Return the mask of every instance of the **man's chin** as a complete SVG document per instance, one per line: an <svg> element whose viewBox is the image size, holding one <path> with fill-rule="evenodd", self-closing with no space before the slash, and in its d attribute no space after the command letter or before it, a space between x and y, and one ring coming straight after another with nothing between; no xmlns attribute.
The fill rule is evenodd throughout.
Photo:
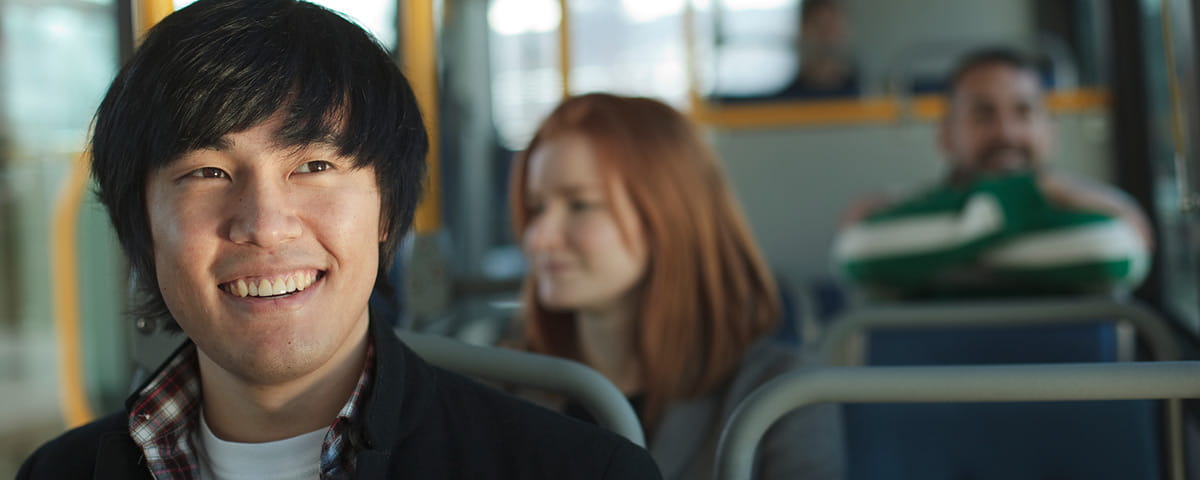
<svg viewBox="0 0 1200 480"><path fill-rule="evenodd" d="M1036 169L1032 165L1023 164L1021 165L1001 165L967 171L960 171L952 176L952 182L959 185L971 183L981 180L992 179L1035 173Z"/></svg>
<svg viewBox="0 0 1200 480"><path fill-rule="evenodd" d="M1032 172L1033 170L1031 166L1027 164L1020 164L1018 165L1001 165L989 171L988 173L994 176L1006 176L1023 174Z"/></svg>
<svg viewBox="0 0 1200 480"><path fill-rule="evenodd" d="M980 166L979 171L985 174L1009 174L1027 171L1033 169L1036 163L1032 155L1027 150L1014 148L997 151L980 159L976 164Z"/></svg>

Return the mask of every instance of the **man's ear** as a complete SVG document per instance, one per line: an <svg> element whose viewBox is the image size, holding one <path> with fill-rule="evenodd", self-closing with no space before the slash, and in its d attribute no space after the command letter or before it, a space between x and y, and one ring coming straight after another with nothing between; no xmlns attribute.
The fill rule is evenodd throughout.
<svg viewBox="0 0 1200 480"><path fill-rule="evenodd" d="M1056 117L1048 114L1046 130L1046 144L1047 156L1055 156L1058 146L1058 121Z"/></svg>
<svg viewBox="0 0 1200 480"><path fill-rule="evenodd" d="M937 132L937 145L944 158L949 159L953 149L951 144L952 132L950 131L953 127L951 125L950 113L947 111L943 116L938 125Z"/></svg>

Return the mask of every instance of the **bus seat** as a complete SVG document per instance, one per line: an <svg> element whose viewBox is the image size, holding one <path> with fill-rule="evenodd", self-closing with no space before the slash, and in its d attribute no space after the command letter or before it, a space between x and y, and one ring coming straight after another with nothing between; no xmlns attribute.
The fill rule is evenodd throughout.
<svg viewBox="0 0 1200 480"><path fill-rule="evenodd" d="M824 278L815 279L797 285L782 277L777 277L782 312L780 325L774 334L774 339L787 345L816 347L825 328L829 322L845 309L848 301L847 292L835 280Z"/></svg>
<svg viewBox="0 0 1200 480"><path fill-rule="evenodd" d="M798 347L806 341L804 325L806 312L802 311L798 302L802 301L798 296L794 285L785 279L777 276L776 281L780 303L780 318L779 323L773 335L773 339L778 342L793 347Z"/></svg>
<svg viewBox="0 0 1200 480"><path fill-rule="evenodd" d="M1161 404L1152 400L1077 403L935 404L882 404L848 405L843 409L849 462L847 478L852 480L885 479L1095 479L1162 478L1164 449ZM1070 304L1083 305L1091 300L1038 301L1026 309L998 303L957 303L947 308L960 315L957 327L948 321L936 327L894 324L869 330L863 352L868 366L975 365L1113 362L1118 361L1118 319L1141 314L1141 324L1153 324L1144 310L1132 315L1122 304L1101 299L1094 306L1110 303L1111 311L1085 307L1071 313ZM899 316L927 313L937 305L895 306ZM995 311L1008 309L1013 316L1012 325L1002 325ZM1160 355L1174 356L1170 347L1160 347Z"/></svg>
<svg viewBox="0 0 1200 480"><path fill-rule="evenodd" d="M645 438L638 419L631 405L615 386L599 373L579 363L559 358L507 349L471 345L444 337L397 329L397 334L406 345L431 364L463 375L503 384L530 387L563 395L582 404L602 426L620 434L639 446L645 446Z"/></svg>
<svg viewBox="0 0 1200 480"><path fill-rule="evenodd" d="M718 449L716 468L718 480L747 480L752 478L756 446L773 423L792 410L816 403L859 403L902 402L908 405L953 402L1072 402L1059 405L1071 407L1087 404L1103 405L1134 400L1200 398L1200 383L1193 381L1200 373L1200 362L1123 362L1119 363L1076 363L966 366L848 367L809 368L790 372L758 388L737 406L724 428ZM1054 457L1084 452L1089 455L1082 470L1072 472L1045 465L1035 470L1016 468L1012 445L996 443L974 453L973 461L987 464L984 471L966 471L948 466L928 467L945 464L944 456L960 454L959 444L948 444L913 452L900 463L876 465L873 469L881 479L990 479L994 478L1043 480L1064 479L1161 479L1143 466L1129 471L1103 470L1109 461L1085 447L1089 436L1112 434L1102 425L1116 419L1100 418L1096 424L1074 425L1059 416L1054 423L1040 425L1042 430L1079 427L1079 434L1066 443L1051 446L1043 456L1051 463L1058 463ZM879 431L880 436L894 437L899 443L920 441L907 431ZM988 438L1001 432L993 430L973 432L974 439ZM1172 455L1172 464L1182 464L1182 455ZM1028 422L1029 418L1011 417L1012 421ZM1115 456L1129 456L1131 452L1121 451ZM1020 405L993 403L996 407ZM1015 440L1026 442L1032 439L1024 437ZM860 452L849 451L851 457Z"/></svg>
<svg viewBox="0 0 1200 480"><path fill-rule="evenodd" d="M886 479L1113 479L1162 479L1161 437L1159 401L1139 400L1135 401L1042 403L854 404L843 409L848 454L847 478L851 480ZM1091 325L1000 327L930 331L888 330L870 333L867 350L870 365L950 365L1082 362L1115 362L1115 325L1110 322Z"/></svg>

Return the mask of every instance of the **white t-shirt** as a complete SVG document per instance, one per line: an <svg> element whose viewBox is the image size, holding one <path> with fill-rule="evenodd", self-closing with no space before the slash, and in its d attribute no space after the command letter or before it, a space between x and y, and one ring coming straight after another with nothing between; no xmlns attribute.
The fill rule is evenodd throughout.
<svg viewBox="0 0 1200 480"><path fill-rule="evenodd" d="M321 448L328 427L282 440L263 443L241 443L225 441L215 436L209 427L203 413L200 414L199 432L194 433L194 444L200 459L200 480L239 480L262 479L285 480L319 480Z"/></svg>

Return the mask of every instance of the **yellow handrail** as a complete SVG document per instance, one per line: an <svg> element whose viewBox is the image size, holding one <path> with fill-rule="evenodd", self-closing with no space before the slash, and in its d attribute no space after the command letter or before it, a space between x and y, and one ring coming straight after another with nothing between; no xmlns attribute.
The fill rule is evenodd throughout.
<svg viewBox="0 0 1200 480"><path fill-rule="evenodd" d="M140 42L141 38L149 29L175 10L174 4L172 0L140 0L135 3L136 12L135 17L137 22L135 26L135 32L138 36L136 37L135 42Z"/></svg>
<svg viewBox="0 0 1200 480"><path fill-rule="evenodd" d="M697 95L692 106L694 119L704 125L727 128L759 128L781 126L822 125L835 125L896 122L900 117L901 108L898 101L890 97L856 100L833 100L785 101L727 105L715 104Z"/></svg>
<svg viewBox="0 0 1200 480"><path fill-rule="evenodd" d="M559 52L559 64L561 84L561 95L564 100L571 96L571 68L572 64L571 39L571 28L569 4L569 0L559 0L560 14L560 21L558 30Z"/></svg>
<svg viewBox="0 0 1200 480"><path fill-rule="evenodd" d="M404 9L402 20L404 24L403 35L404 69L416 96L424 117L429 136L428 169L426 190L415 214L414 229L419 235L437 231L441 225L439 124L438 117L438 91L436 63L437 40L434 15L433 0L412 0L400 3Z"/></svg>
<svg viewBox="0 0 1200 480"><path fill-rule="evenodd" d="M832 125L886 123L899 121L907 112L914 118L925 121L938 120L945 111L944 96L937 94L929 94L910 97L906 106L900 96L882 96L869 98L831 99L790 101L780 100L720 105L693 93L691 102L692 116L701 124L723 128L765 128L785 126ZM1046 94L1045 101L1048 109L1054 113L1066 113L1092 110L1109 106L1109 90L1101 87L1087 87L1078 89L1053 91Z"/></svg>
<svg viewBox="0 0 1200 480"><path fill-rule="evenodd" d="M54 321L59 368L59 400L61 413L67 428L85 424L96 417L88 399L81 359L82 352L78 263L77 223L90 172L88 155L81 154L75 156L75 161L55 204L50 232L52 257L51 266L53 283ZM135 3L135 31L138 41L149 28L175 9L171 0L140 0Z"/></svg>
<svg viewBox="0 0 1200 480"><path fill-rule="evenodd" d="M695 35L695 11L694 0L688 0L684 3L683 20L684 47L687 90L687 97L689 105L689 114L694 116L694 112L699 109L704 101L700 96L698 83L699 75L695 46L696 42Z"/></svg>
<svg viewBox="0 0 1200 480"><path fill-rule="evenodd" d="M81 154L76 157L70 173L55 205L50 233L52 250L51 265L55 286L52 290L55 314L54 321L59 368L60 408L65 424L69 428L84 424L96 418L87 397L81 359L79 289L77 265L77 221L89 173L87 155Z"/></svg>

